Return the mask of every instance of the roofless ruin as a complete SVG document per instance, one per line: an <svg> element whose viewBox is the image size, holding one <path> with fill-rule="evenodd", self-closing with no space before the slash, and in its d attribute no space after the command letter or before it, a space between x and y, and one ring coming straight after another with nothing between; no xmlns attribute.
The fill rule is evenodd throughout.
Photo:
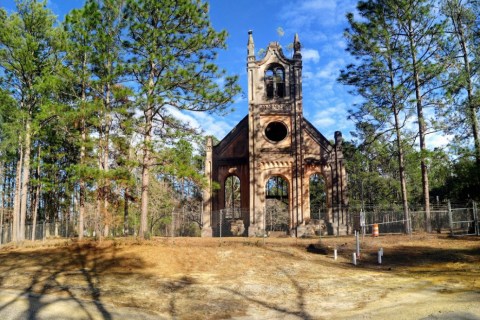
<svg viewBox="0 0 480 320"><path fill-rule="evenodd" d="M302 64L301 45L297 34L294 38L292 59L286 58L278 42L271 41L262 60L256 60L252 31L248 32L247 51L248 101L250 113L225 137L215 147L211 139L207 140L205 173L209 179L209 188L205 191L202 236L263 236L265 232L278 232L300 237L324 228L324 232L330 234L347 234L347 184L342 147L342 134L336 131L333 144L322 135L303 115L302 86ZM323 214L315 216L311 210L312 177L324 183Z"/></svg>

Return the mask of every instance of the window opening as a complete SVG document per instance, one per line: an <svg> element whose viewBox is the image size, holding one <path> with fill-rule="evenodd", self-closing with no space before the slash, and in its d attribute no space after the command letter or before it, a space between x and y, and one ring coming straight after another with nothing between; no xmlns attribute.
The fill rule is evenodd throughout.
<svg viewBox="0 0 480 320"><path fill-rule="evenodd" d="M270 140L276 142L283 141L281 140L285 139L288 133L288 129L287 129L286 125L280 122L270 122L265 129L265 136Z"/></svg>
<svg viewBox="0 0 480 320"><path fill-rule="evenodd" d="M279 68L279 69L276 70L276 75L275 80L277 95L278 97L283 98L285 95L284 70Z"/></svg>
<svg viewBox="0 0 480 320"><path fill-rule="evenodd" d="M273 71L271 70L267 70L265 77L266 81L266 86L267 98L273 98L274 96L274 80Z"/></svg>
<svg viewBox="0 0 480 320"><path fill-rule="evenodd" d="M327 221L326 191L325 180L321 174L315 173L310 176L309 188L310 198L310 218L315 219Z"/></svg>
<svg viewBox="0 0 480 320"><path fill-rule="evenodd" d="M286 93L285 86L285 72L282 66L273 66L266 70L265 74L265 78L266 94L268 99L277 98L281 98L285 97Z"/></svg>
<svg viewBox="0 0 480 320"><path fill-rule="evenodd" d="M228 218L237 219L241 217L241 195L240 180L237 176L233 175L226 178L225 184L225 217Z"/></svg>

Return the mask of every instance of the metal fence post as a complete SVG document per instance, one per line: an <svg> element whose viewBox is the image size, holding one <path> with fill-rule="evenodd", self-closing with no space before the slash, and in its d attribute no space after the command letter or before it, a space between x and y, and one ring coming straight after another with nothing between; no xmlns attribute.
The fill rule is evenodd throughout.
<svg viewBox="0 0 480 320"><path fill-rule="evenodd" d="M407 219L407 231L410 236L411 236L413 232L412 219L412 215L410 210L408 208L407 212L408 210Z"/></svg>
<svg viewBox="0 0 480 320"><path fill-rule="evenodd" d="M450 200L449 199L447 203L448 213L449 223L451 237L452 236L454 235L453 226L453 220L451 206Z"/></svg>
<svg viewBox="0 0 480 320"><path fill-rule="evenodd" d="M222 214L223 212L222 211L223 209L219 211L219 216L220 214L219 221L220 225L219 226L219 230L220 234L219 235L221 239L222 236L222 230L223 222L222 218L223 214Z"/></svg>
<svg viewBox="0 0 480 320"><path fill-rule="evenodd" d="M266 239L267 233L266 229L267 225L266 219L267 213L267 209L266 205L263 209L263 230L262 234L263 240L263 245L265 246ZM273 225L272 221L271 224ZM298 228L298 226L295 227Z"/></svg>
<svg viewBox="0 0 480 320"><path fill-rule="evenodd" d="M480 230L479 231L480 225L479 227L478 215L477 204L474 200L473 203L473 209L474 221L475 233L478 237L479 236Z"/></svg>
<svg viewBox="0 0 480 320"><path fill-rule="evenodd" d="M175 236L175 212L173 208L172 213L172 229L171 227L172 231L171 231L172 233L172 238L176 237Z"/></svg>

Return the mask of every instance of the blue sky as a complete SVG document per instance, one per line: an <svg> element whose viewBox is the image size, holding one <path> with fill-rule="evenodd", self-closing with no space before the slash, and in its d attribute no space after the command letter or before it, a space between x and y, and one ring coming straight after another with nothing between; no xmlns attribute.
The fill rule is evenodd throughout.
<svg viewBox="0 0 480 320"><path fill-rule="evenodd" d="M352 59L345 51L345 42L343 38L343 31L347 26L346 13L355 11L356 0L287 0L283 1L271 0L210 0L210 15L213 26L218 30L226 29L230 35L227 41L228 49L219 53L218 64L230 73L240 75L240 83L245 93L247 88L246 69L246 47L248 30L253 30L256 50L267 47L270 41L279 41L284 47L292 42L294 34L298 32L302 45L303 67L304 116L311 122L329 139L333 139L334 131L340 130L346 139L351 138L349 133L353 128L353 123L347 120L347 111L359 99L348 94L348 89L335 81L341 69ZM222 117L196 113L185 113L179 116L195 125L203 128L206 133L212 134L221 139L248 113L247 101L239 96L234 104L235 112ZM49 0L48 6L61 20L70 9L83 6L84 0ZM14 10L14 0L1 0L1 6L9 10ZM280 37L277 32L278 26L284 30L284 36ZM287 56L292 54L285 51Z"/></svg>
<svg viewBox="0 0 480 320"><path fill-rule="evenodd" d="M278 41L285 47L293 41L294 34L298 33L302 45L303 65L303 80L304 116L311 122L329 139L333 139L334 131L341 130L347 140L354 124L347 119L347 110L352 108L354 101L358 99L348 94L348 89L335 81L340 71L351 59L345 51L345 42L343 38L343 31L347 27L346 12L354 12L357 1L351 0L336 1L332 0L290 0L286 1L268 0L261 1L245 0L232 1L224 0L211 0L211 19L215 28L226 29L229 33L228 50L220 54L219 61L228 71L240 75L240 83L245 92L247 87L246 70L246 47L248 30L252 30L256 49L266 48L271 41ZM248 113L247 100L240 100L235 106L236 112L222 119L222 127L231 128ZM285 31L281 38L277 32L279 26ZM287 57L292 54L284 50Z"/></svg>

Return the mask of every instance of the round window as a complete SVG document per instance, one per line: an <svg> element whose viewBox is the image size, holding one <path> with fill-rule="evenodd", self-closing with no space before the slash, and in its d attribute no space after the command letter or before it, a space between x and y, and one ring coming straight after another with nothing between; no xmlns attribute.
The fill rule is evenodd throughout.
<svg viewBox="0 0 480 320"><path fill-rule="evenodd" d="M267 125L267 126L265 130L265 136L270 140L276 142L282 141L286 137L288 132L287 128L284 123L278 122L272 122Z"/></svg>

